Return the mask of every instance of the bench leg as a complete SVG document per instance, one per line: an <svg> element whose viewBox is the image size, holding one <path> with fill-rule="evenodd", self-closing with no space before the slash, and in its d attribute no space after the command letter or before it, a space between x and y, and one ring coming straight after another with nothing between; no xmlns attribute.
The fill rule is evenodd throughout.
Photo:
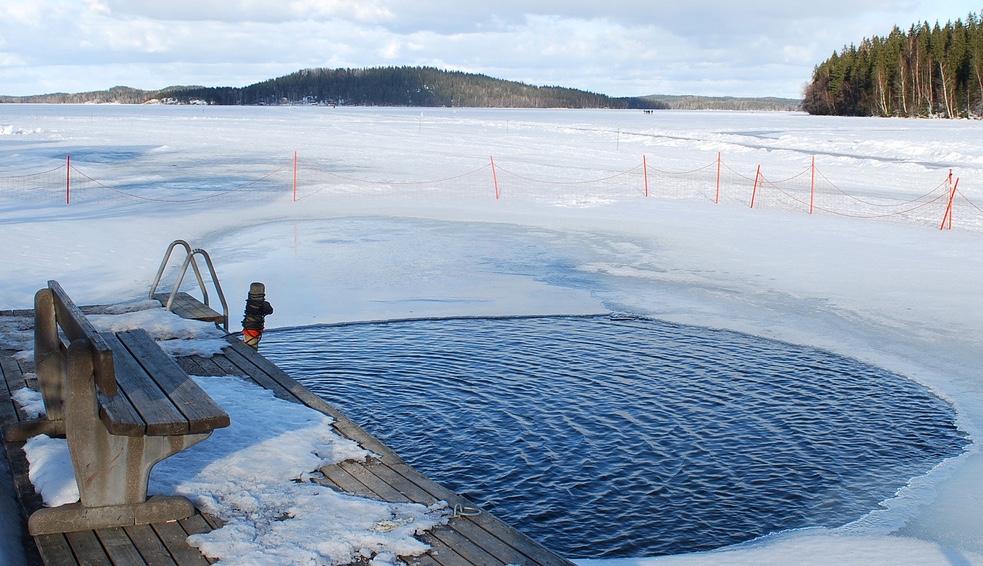
<svg viewBox="0 0 983 566"><path fill-rule="evenodd" d="M63 404L65 373L65 366L63 346L59 335L51 289L44 288L38 291L35 296L35 348L34 352L36 371L44 402L46 414L45 418L17 423L7 428L6 435L7 442L21 442L39 434L46 434L53 437L65 437L65 426Z"/></svg>
<svg viewBox="0 0 983 566"><path fill-rule="evenodd" d="M189 517L194 513L194 507L186 498L177 496L157 496L146 499L150 471L156 463L207 438L210 433L154 437L134 437L111 435L99 417L91 354L86 341L77 341L69 347L68 377L65 418L69 448L81 499L81 503L38 510L29 518L29 531L34 535L161 522Z"/></svg>

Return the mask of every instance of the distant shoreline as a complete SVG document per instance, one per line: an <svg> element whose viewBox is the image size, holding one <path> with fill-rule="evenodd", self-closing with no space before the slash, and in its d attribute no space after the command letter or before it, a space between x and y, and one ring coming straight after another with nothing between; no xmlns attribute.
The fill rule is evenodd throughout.
<svg viewBox="0 0 983 566"><path fill-rule="evenodd" d="M22 96L0 96L0 103L83 104L132 104L270 106L295 105L382 107L526 108L598 108L655 110L674 109L697 110L748 110L793 111L801 109L802 100L773 97L718 97L683 95L652 95L632 97L617 97L558 86L537 86L480 75L422 67L360 69L308 69L243 87L173 86L158 90L144 90L119 85L106 90L78 93L56 93Z"/></svg>

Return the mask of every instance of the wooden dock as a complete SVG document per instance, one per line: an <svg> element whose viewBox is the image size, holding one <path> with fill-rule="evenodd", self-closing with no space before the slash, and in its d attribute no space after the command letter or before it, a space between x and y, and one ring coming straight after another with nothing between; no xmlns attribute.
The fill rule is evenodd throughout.
<svg viewBox="0 0 983 566"><path fill-rule="evenodd" d="M404 462L390 449L262 356L234 337L229 337L229 345L222 354L207 358L196 356L180 358L178 363L191 375L239 375L273 391L277 397L304 405L333 417L337 433L355 441L378 456L362 462L346 462L321 468L324 478L317 481L334 489L391 502L414 502L428 505L444 500L453 508L474 509L473 503L432 481ZM28 465L20 443L4 443L3 448L9 463L21 507L25 547L29 564L92 564L139 565L143 564L200 565L210 562L185 541L188 535L210 531L221 526L219 519L201 513L177 522L34 537L27 535L26 516L43 505L28 477ZM468 513L451 518L448 524L434 528L419 538L431 546L431 551L421 556L403 558L410 565L438 566L573 565L486 512ZM12 351L0 351L3 384L0 388L0 426L26 419L11 398L11 392L25 386L37 389L37 384L24 376L33 373L33 367L14 360ZM30 311L5 311L0 316L31 316Z"/></svg>

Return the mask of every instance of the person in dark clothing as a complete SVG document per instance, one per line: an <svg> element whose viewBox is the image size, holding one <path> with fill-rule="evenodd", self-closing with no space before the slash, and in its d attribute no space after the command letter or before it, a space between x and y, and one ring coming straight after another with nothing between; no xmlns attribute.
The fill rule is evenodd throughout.
<svg viewBox="0 0 983 566"><path fill-rule="evenodd" d="M251 283L245 308L244 317L242 322L244 343L257 350L265 328L265 317L273 313L273 308L270 303L265 300L265 284L258 282Z"/></svg>

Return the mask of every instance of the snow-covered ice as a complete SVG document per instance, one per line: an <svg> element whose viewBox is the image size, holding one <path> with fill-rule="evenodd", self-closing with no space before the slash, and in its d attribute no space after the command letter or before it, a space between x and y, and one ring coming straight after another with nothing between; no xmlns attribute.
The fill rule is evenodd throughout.
<svg viewBox="0 0 983 566"><path fill-rule="evenodd" d="M955 210L953 232L934 226L750 208L730 200L644 198L637 185L622 187L610 198L564 198L563 189L535 183L545 194L524 194L513 184L519 174L536 179L597 179L635 168L646 154L650 167L679 172L705 167L720 151L728 167L753 179L759 164L771 180L799 174L814 156L823 174L854 195L913 198L935 188L953 169L963 195L983 205L983 137L976 122L830 118L768 113L383 109L42 106L5 106L0 115L0 222L3 233L0 309L30 307L34 291L56 278L80 304L110 304L145 297L167 243L180 237L210 252L236 315L251 281L264 281L276 310L267 327L426 316L632 312L675 322L725 328L823 348L884 367L923 383L955 405L960 427L974 439L970 451L917 479L864 518L837 530L784 533L749 545L692 556L623 560L621 564L826 563L983 564L983 458L979 451L983 406L983 260L980 229L965 224L977 214L964 202ZM181 204L139 202L105 189L106 201L84 200L70 205L24 189L8 178L57 169L71 153L75 168L107 187L143 194L194 195L196 188L227 191L288 164L295 150L306 165L348 177L300 187L302 199L294 203L288 182L281 194ZM473 170L465 181L400 188L399 182L445 179ZM503 172L501 199L496 200L488 163L491 155Z"/></svg>

